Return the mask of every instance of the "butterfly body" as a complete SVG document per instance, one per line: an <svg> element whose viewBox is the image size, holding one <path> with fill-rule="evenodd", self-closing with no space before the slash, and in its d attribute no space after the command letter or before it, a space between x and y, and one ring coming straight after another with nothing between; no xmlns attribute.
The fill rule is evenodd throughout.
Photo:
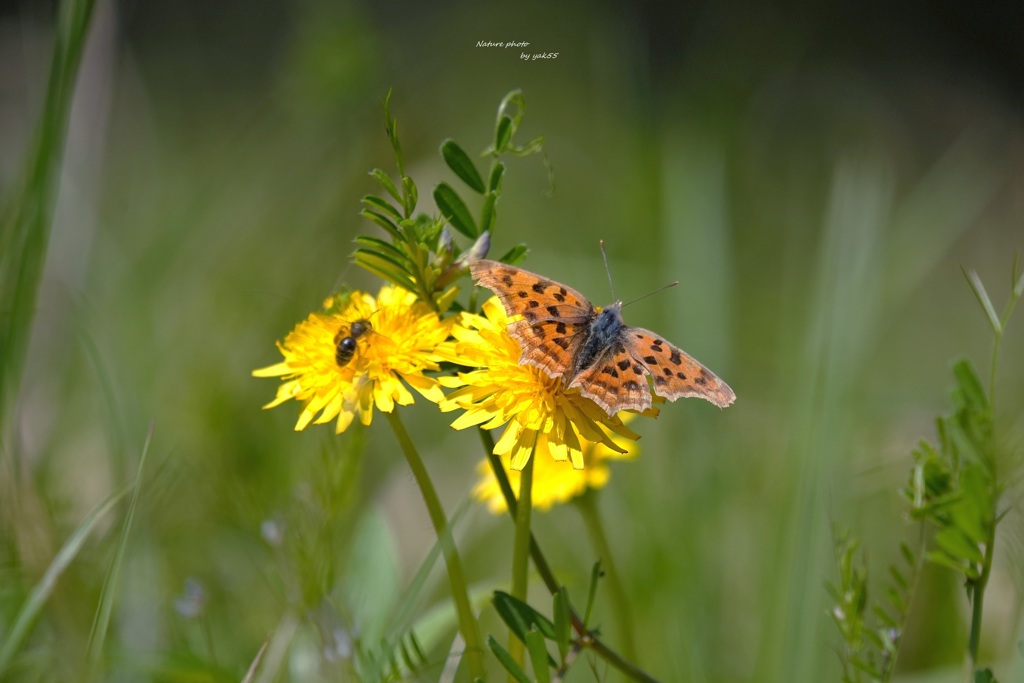
<svg viewBox="0 0 1024 683"><path fill-rule="evenodd" d="M581 336L579 349L573 358L572 371L563 375L566 379L567 387L580 372L596 363L606 354L616 346L625 326L621 314L621 302L617 302L600 310L595 308L593 316L585 328L576 333Z"/></svg>
<svg viewBox="0 0 1024 683"><path fill-rule="evenodd" d="M523 350L520 363L537 367L551 377L560 377L567 388L577 388L611 415L620 410L647 410L652 404L649 376L657 394L671 400L684 396L701 397L722 408L732 403L736 396L728 385L697 361L653 332L625 324L621 314L622 302L618 301L603 308L595 307L577 291L526 270L495 261L479 260L471 263L471 273L479 284L496 292L512 321L509 326L510 335L518 341Z"/></svg>

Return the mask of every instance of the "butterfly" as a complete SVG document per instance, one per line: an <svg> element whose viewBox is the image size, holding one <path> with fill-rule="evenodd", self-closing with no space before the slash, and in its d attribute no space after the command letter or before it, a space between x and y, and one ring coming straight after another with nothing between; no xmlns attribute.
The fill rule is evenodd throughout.
<svg viewBox="0 0 1024 683"><path fill-rule="evenodd" d="M611 416L621 410L644 411L653 405L648 376L657 394L669 400L685 397L701 397L722 408L732 404L736 395L728 385L695 359L657 334L642 328L625 325L621 314L622 302L618 301L604 307L596 307L576 290L521 268L490 260L477 260L470 264L471 274L478 284L491 290L500 298L508 316L518 318L509 324L509 333L522 347L521 364L535 366L553 378L561 377L566 388L579 388L581 394L592 400Z"/></svg>

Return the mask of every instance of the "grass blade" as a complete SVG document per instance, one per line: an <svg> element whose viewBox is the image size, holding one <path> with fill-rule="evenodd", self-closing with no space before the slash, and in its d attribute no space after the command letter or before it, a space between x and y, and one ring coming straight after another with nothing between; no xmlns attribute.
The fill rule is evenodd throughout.
<svg viewBox="0 0 1024 683"><path fill-rule="evenodd" d="M122 528L116 551L106 576L90 634L87 661L88 670L94 674L98 671L112 611L114 599L124 561L127 544L132 526L142 484L142 476L152 440L154 426L151 421L141 454L137 472L134 482L134 489L131 500Z"/></svg>
<svg viewBox="0 0 1024 683"><path fill-rule="evenodd" d="M125 485L100 502L83 520L63 545L19 611L0 648L0 676L9 668L13 656L18 650L43 606L53 590L60 576L75 558L99 520L107 512L131 489L131 485Z"/></svg>
<svg viewBox="0 0 1024 683"><path fill-rule="evenodd" d="M280 619L274 632L268 640L262 647L250 667L253 671L254 676L246 675L250 680L254 680L258 683L270 683L276 679L280 670L284 665L293 639L300 624L299 618L290 612L286 612Z"/></svg>
<svg viewBox="0 0 1024 683"><path fill-rule="evenodd" d="M262 658L270 642L269 636L263 643L249 667L245 675L242 680L242 683L252 683L256 672L262 660Z"/></svg>
<svg viewBox="0 0 1024 683"><path fill-rule="evenodd" d="M995 334L1000 335L1002 331L1002 325L987 292L976 271L973 270L963 271L966 278L979 303L983 309Z"/></svg>
<svg viewBox="0 0 1024 683"><path fill-rule="evenodd" d="M5 351L0 356L0 416L4 411L4 397L18 375L35 309L35 300L51 229L74 86L95 0L66 0L59 9L46 95L31 151L26 161L16 194L0 213L0 347Z"/></svg>

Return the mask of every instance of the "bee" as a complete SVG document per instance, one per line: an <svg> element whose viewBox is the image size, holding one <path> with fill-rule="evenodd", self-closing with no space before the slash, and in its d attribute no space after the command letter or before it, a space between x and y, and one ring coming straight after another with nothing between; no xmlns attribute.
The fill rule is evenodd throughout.
<svg viewBox="0 0 1024 683"><path fill-rule="evenodd" d="M336 346L335 358L336 362L339 367L344 367L351 361L355 354L357 347L357 340L372 331L372 325L367 319L361 319L353 322L349 325L343 325L339 330L334 339Z"/></svg>

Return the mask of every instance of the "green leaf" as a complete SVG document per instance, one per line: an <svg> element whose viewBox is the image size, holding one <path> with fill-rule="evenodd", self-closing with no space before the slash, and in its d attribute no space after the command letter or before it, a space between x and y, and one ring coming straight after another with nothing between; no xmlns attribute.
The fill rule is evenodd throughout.
<svg viewBox="0 0 1024 683"><path fill-rule="evenodd" d="M493 153L497 155L503 154L507 150L513 131L513 123L512 118L506 115L501 115L496 126Z"/></svg>
<svg viewBox="0 0 1024 683"><path fill-rule="evenodd" d="M413 660L411 653L406 645L405 639L400 639L397 653L393 653L392 656L400 659L401 665L410 670L414 670L417 665ZM386 642L382 644L382 648L387 646ZM396 661L394 668L397 668L397 663Z"/></svg>
<svg viewBox="0 0 1024 683"><path fill-rule="evenodd" d="M481 234L485 232L493 232L493 228L496 218L495 204L496 206L497 195L492 192L488 192L485 196L481 211L480 228Z"/></svg>
<svg viewBox="0 0 1024 683"><path fill-rule="evenodd" d="M535 627L547 638L554 639L555 633L554 624L548 619L527 604L502 591L494 591L493 603L498 614L504 622L519 638L525 642L525 635L530 628Z"/></svg>
<svg viewBox="0 0 1024 683"><path fill-rule="evenodd" d="M417 292L415 285L405 272L401 265L385 255L365 249L359 248L353 254L353 261L362 267L384 279L394 283L412 292Z"/></svg>
<svg viewBox="0 0 1024 683"><path fill-rule="evenodd" d="M360 235L356 237L354 241L358 244L368 247L370 251L386 256L394 260L394 262L402 266L404 270L408 270L411 262L407 254L390 243L380 239L369 236Z"/></svg>
<svg viewBox="0 0 1024 683"><path fill-rule="evenodd" d="M532 628L526 634L526 645L529 652L532 666L535 673L538 683L550 683L550 673L549 668L557 665L546 649L545 640L542 634L536 628Z"/></svg>
<svg viewBox="0 0 1024 683"><path fill-rule="evenodd" d="M976 568L972 565L959 558L954 557L942 551L932 551L927 554L927 559L932 563L947 567L964 574L969 580L977 580L980 576Z"/></svg>
<svg viewBox="0 0 1024 683"><path fill-rule="evenodd" d="M385 268L392 268L403 274L407 274L403 264L388 254L380 252L370 248L364 247L359 247L353 251L352 255L354 259L361 260L365 259L369 263L374 263Z"/></svg>
<svg viewBox="0 0 1024 683"><path fill-rule="evenodd" d="M480 234L470 213L465 204L453 188L446 183L442 182L435 189L433 195L438 207L449 221L454 228L467 237L475 238Z"/></svg>
<svg viewBox="0 0 1024 683"><path fill-rule="evenodd" d="M885 592L886 596L899 615L907 612L905 600L898 591L891 587L886 587Z"/></svg>
<svg viewBox="0 0 1024 683"><path fill-rule="evenodd" d="M1024 295L1024 272L1022 271L1013 286L1012 293L1013 299L1018 299ZM1016 256L1015 258L1014 274L1016 274Z"/></svg>
<svg viewBox="0 0 1024 683"><path fill-rule="evenodd" d="M523 261L528 252L528 247L524 244L519 244L514 247L504 254L498 261L511 265L517 265Z"/></svg>
<svg viewBox="0 0 1024 683"><path fill-rule="evenodd" d="M355 260L356 264L380 278L403 288L411 292L418 293L418 291L413 283L394 271L365 260Z"/></svg>
<svg viewBox="0 0 1024 683"><path fill-rule="evenodd" d="M967 399L967 407L975 408L979 412L986 412L988 408L988 401L980 379L970 362L964 358L954 364L953 372L963 397Z"/></svg>
<svg viewBox="0 0 1024 683"><path fill-rule="evenodd" d="M506 94L499 106L496 124L495 145L493 149L485 152L485 154L492 152L496 155L500 155L511 148L511 140L522 121L526 104L522 91L517 89Z"/></svg>
<svg viewBox="0 0 1024 683"><path fill-rule="evenodd" d="M979 669L974 672L974 683L998 683L992 671L988 667L983 669Z"/></svg>
<svg viewBox="0 0 1024 683"><path fill-rule="evenodd" d="M893 580L899 587L905 591L909 589L909 584L907 580L896 566L890 565L889 568L889 573Z"/></svg>
<svg viewBox="0 0 1024 683"><path fill-rule="evenodd" d="M396 223L401 221L403 217L399 211L387 201L375 195L366 195L360 200L363 204L372 209L376 209L379 212L385 214Z"/></svg>
<svg viewBox="0 0 1024 683"><path fill-rule="evenodd" d="M418 190L414 181L410 177L402 176L402 185L405 199L403 206L407 218L412 216L418 203Z"/></svg>
<svg viewBox="0 0 1024 683"><path fill-rule="evenodd" d="M896 619L895 619L879 605L874 605L872 609L873 613L880 623L889 628L895 628L899 625Z"/></svg>
<svg viewBox="0 0 1024 683"><path fill-rule="evenodd" d="M875 647L880 650L884 649L885 645L883 637L878 632L871 630L865 630L863 634L871 643Z"/></svg>
<svg viewBox="0 0 1024 683"><path fill-rule="evenodd" d="M906 542L900 543L900 551L903 558L908 565L913 567L916 563L916 557L914 552Z"/></svg>
<svg viewBox="0 0 1024 683"><path fill-rule="evenodd" d="M956 524L970 541L976 544L988 542L990 537L991 520L990 516L993 505L992 497L986 481L986 476L979 465L972 465L964 468L961 478L961 487L964 494L961 505L954 509L953 516Z"/></svg>
<svg viewBox="0 0 1024 683"><path fill-rule="evenodd" d="M423 650L414 632L410 631L407 638L402 640L403 646L402 651L406 659L407 668L411 671L416 671L425 667L428 663L427 655Z"/></svg>
<svg viewBox="0 0 1024 683"><path fill-rule="evenodd" d="M378 225L390 234L395 241L404 241L404 237L399 227L392 222L389 218L373 210L365 209L359 213L364 217Z"/></svg>
<svg viewBox="0 0 1024 683"><path fill-rule="evenodd" d="M935 535L935 543L952 557L965 560L974 563L983 563L984 556L979 547L966 536L960 528L954 527L948 527L938 531Z"/></svg>
<svg viewBox="0 0 1024 683"><path fill-rule="evenodd" d="M883 651L895 657L898 652L898 641L901 636L898 625L879 630L878 633L883 641Z"/></svg>
<svg viewBox="0 0 1024 683"><path fill-rule="evenodd" d="M501 185L505 169L505 165L499 161L495 161L492 165L488 182L488 190L492 192L500 194Z"/></svg>
<svg viewBox="0 0 1024 683"><path fill-rule="evenodd" d="M482 178L471 159L460 146L451 139L446 139L441 146L441 152L447 164L456 175L472 189L482 195L485 190Z"/></svg>
<svg viewBox="0 0 1024 683"><path fill-rule="evenodd" d="M850 662L853 666L867 674L873 678L880 679L881 675L873 663L862 659L859 657L851 657ZM868 638L873 640L870 635Z"/></svg>
<svg viewBox="0 0 1024 683"><path fill-rule="evenodd" d="M397 122L391 114L389 105L392 92L390 88L383 103L386 125L386 134L392 146L397 168L400 176L404 176L404 158L401 149L397 132Z"/></svg>
<svg viewBox="0 0 1024 683"><path fill-rule="evenodd" d="M946 514L959 503L963 497L963 493L958 491L950 493L930 501L924 505L911 511L912 515L915 519L926 518L932 519L938 523L943 523L939 518L941 515Z"/></svg>
<svg viewBox="0 0 1024 683"><path fill-rule="evenodd" d="M375 167L369 174L377 180L394 200L400 204L401 204L403 200L401 194L388 174L381 169Z"/></svg>
<svg viewBox="0 0 1024 683"><path fill-rule="evenodd" d="M571 615L568 597L567 589L564 586L557 591L553 597L553 611L555 635L554 639L558 648L563 663L569 651L569 643L571 635Z"/></svg>
<svg viewBox="0 0 1024 683"><path fill-rule="evenodd" d="M497 642L493 636L488 636L488 645L505 670L517 680L521 683L531 683L530 679L507 651Z"/></svg>

